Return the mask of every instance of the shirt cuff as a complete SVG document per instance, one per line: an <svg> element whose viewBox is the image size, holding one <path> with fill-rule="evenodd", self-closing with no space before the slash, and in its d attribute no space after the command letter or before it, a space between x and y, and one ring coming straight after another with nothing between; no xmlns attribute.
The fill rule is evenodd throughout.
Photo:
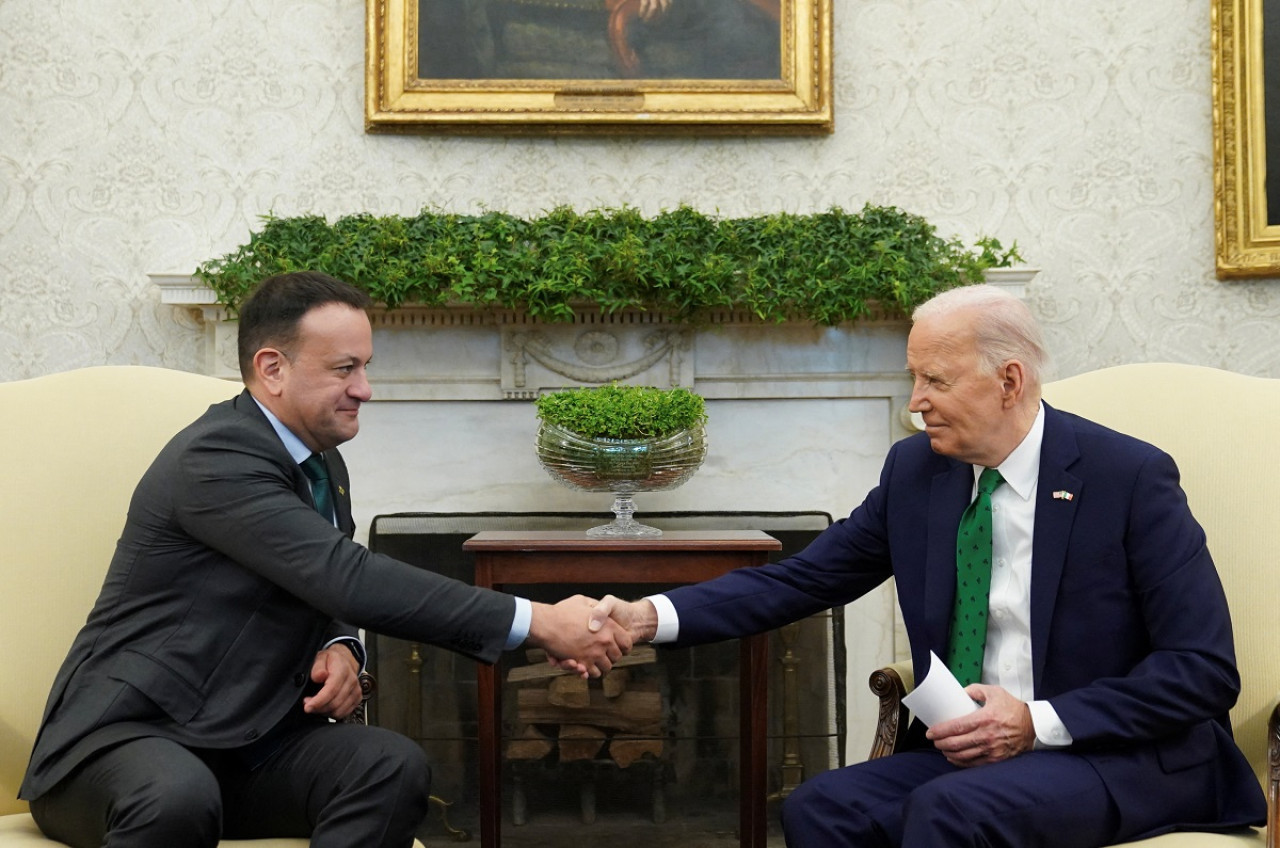
<svg viewBox="0 0 1280 848"><path fill-rule="evenodd" d="M336 644L341 644L348 648L353 654L358 662L361 672L366 671L367 654L366 650L362 642L358 638L350 636L343 636L332 639L323 646L322 651Z"/></svg>
<svg viewBox="0 0 1280 848"><path fill-rule="evenodd" d="M644 599L654 604L658 621L653 643L673 642L678 638L679 624L678 614L673 604L665 595L660 594L648 596Z"/></svg>
<svg viewBox="0 0 1280 848"><path fill-rule="evenodd" d="M513 650L525 642L528 636L531 624L532 614L532 604L528 599L521 597L514 597L515 605L515 614L508 637L503 650L508 651Z"/></svg>
<svg viewBox="0 0 1280 848"><path fill-rule="evenodd" d="M1048 700L1037 700L1028 703L1036 736L1033 749L1037 750L1069 747L1073 743L1073 738Z"/></svg>

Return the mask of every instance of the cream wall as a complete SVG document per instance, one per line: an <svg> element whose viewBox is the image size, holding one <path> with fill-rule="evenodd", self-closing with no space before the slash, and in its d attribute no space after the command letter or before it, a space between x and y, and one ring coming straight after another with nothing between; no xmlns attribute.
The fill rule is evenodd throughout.
<svg viewBox="0 0 1280 848"><path fill-rule="evenodd" d="M729 214L891 203L927 215L947 234L1015 239L1042 272L1029 291L1063 375L1124 361L1179 360L1280 377L1279 295L1273 282L1221 283L1213 277L1209 0L1117 3L1106 0L835 0L835 134L801 139L454 138L369 136L362 129L364 4L351 0L3 0L0 9L0 379L15 379L97 363L146 363L198 370L199 338L186 314L161 306L146 273L183 271L244 241L261 213L413 212L427 204L464 212L485 207L530 213L561 203L583 206L633 204L649 213L681 203Z"/></svg>

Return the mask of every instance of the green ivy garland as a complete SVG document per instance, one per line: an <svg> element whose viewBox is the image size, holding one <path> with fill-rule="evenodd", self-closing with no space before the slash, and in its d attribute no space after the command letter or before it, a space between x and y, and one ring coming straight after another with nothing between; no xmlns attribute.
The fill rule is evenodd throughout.
<svg viewBox="0 0 1280 848"><path fill-rule="evenodd" d="M630 206L578 212L563 206L529 219L498 211L467 215L425 210L413 217L355 214L329 222L321 216L267 217L245 246L199 265L196 274L232 312L260 280L273 274L304 269L319 270L360 287L388 309L410 304L431 307L457 304L522 310L545 321L568 321L585 302L609 313L628 308L662 311L679 320L695 320L708 309L743 308L765 321L806 320L830 326L865 316L873 305L904 313L940 290L981 281L983 270L1021 258L992 238L979 239L974 248L940 236L925 219L897 208L868 205L856 214L837 208L810 214L775 213L739 218L717 218L683 205L648 218Z"/></svg>

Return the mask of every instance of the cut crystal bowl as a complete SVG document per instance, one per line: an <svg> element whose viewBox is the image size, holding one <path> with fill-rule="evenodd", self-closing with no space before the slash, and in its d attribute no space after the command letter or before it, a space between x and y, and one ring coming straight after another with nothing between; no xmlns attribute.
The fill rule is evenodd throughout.
<svg viewBox="0 0 1280 848"><path fill-rule="evenodd" d="M590 537L634 537L661 536L661 530L637 522L634 518L635 507L632 495L636 493L672 489L682 484L701 466L706 454L705 427L699 427L658 438L634 439L591 439L543 421L536 436L537 455L542 466L554 477L567 486L584 491L613 493L615 521L586 531Z"/></svg>

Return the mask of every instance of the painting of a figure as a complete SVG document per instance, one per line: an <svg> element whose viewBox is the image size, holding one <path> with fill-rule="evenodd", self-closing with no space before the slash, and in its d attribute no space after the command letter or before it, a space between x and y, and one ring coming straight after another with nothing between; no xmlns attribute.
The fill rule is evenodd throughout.
<svg viewBox="0 0 1280 848"><path fill-rule="evenodd" d="M787 135L832 132L831 0L380 0L367 4L365 118L369 132L689 134Z"/></svg>
<svg viewBox="0 0 1280 848"><path fill-rule="evenodd" d="M519 80L542 79L587 80L634 79L665 80L778 80L782 72L780 0L418 0L418 78L425 80Z"/></svg>

